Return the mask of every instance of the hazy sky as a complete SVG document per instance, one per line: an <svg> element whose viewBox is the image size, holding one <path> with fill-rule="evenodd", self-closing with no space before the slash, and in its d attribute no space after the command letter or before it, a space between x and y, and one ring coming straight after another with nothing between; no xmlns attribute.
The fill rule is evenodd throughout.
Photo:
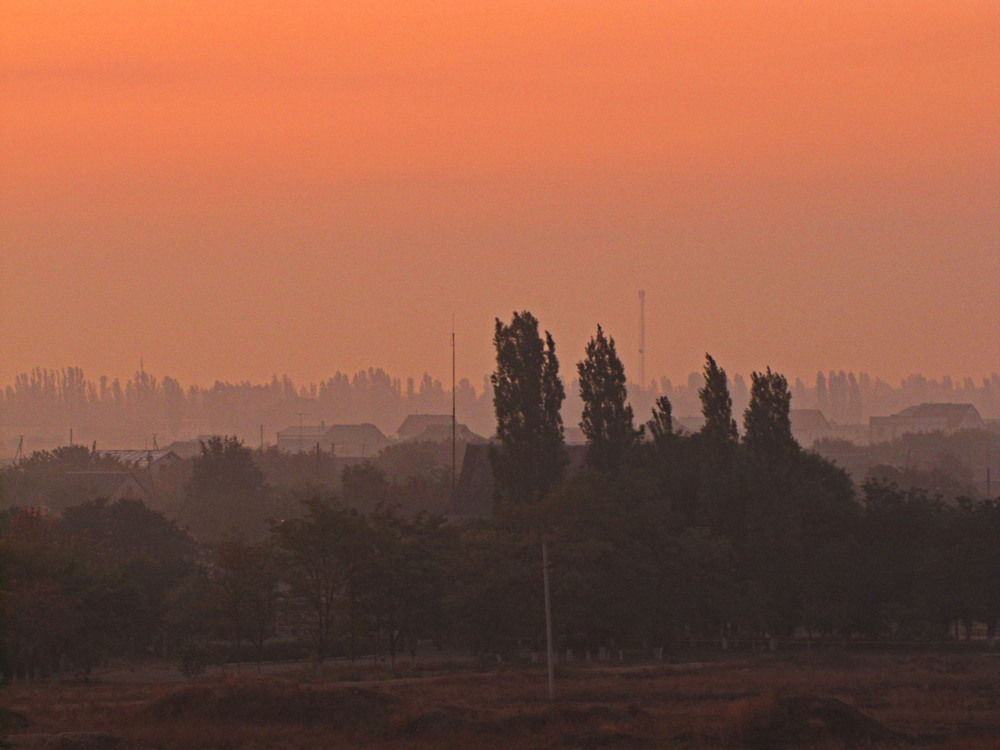
<svg viewBox="0 0 1000 750"><path fill-rule="evenodd" d="M810 380L819 368L866 370L895 380L912 372L981 376L1000 369L1000 3L985 2L791 2L583 0L214 1L0 0L0 386L30 367L80 365L90 374L128 375L138 367L197 383L288 375L303 381L374 365L398 375L449 377L451 318L455 314L460 374L478 379L492 368L492 319L530 308L553 333L565 369L577 360L598 321L616 338L628 369L637 373L638 289L647 290L647 374L678 378L699 367L707 349L731 372L773 367Z"/></svg>

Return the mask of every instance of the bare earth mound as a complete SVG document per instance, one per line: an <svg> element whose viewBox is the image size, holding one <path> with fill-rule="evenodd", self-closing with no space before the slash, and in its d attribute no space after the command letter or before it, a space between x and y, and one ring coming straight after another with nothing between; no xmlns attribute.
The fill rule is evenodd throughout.
<svg viewBox="0 0 1000 750"><path fill-rule="evenodd" d="M877 743L890 745L913 742L912 738L892 730L854 707L836 699L813 696L795 696L778 700L771 709L751 718L744 729L744 746L749 750L777 750L826 741L837 741L848 747L868 746Z"/></svg>

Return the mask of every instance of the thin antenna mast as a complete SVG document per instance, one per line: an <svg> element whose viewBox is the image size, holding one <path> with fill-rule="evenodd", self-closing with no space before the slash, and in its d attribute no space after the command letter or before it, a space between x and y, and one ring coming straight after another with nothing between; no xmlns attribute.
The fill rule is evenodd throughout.
<svg viewBox="0 0 1000 750"><path fill-rule="evenodd" d="M452 476L451 489L453 498L456 488L456 468L457 464L456 437L457 416L456 397L456 348L455 325L454 313L452 319L451 343L452 355L452 434Z"/></svg>
<svg viewBox="0 0 1000 750"><path fill-rule="evenodd" d="M642 389L646 389L645 356L645 290L639 290L640 311L639 332L639 382Z"/></svg>

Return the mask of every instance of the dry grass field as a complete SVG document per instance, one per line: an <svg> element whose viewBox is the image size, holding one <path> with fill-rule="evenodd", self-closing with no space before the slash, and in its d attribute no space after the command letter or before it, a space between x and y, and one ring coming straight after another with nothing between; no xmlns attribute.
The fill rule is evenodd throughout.
<svg viewBox="0 0 1000 750"><path fill-rule="evenodd" d="M927 746L959 750L985 750L1000 747L1000 658L984 654L899 656L826 652L821 654L770 655L695 664L570 668L559 671L556 701L547 701L545 672L537 667L505 667L488 672L470 670L436 674L432 668L395 678L375 668L331 669L322 674L299 667L260 677L251 671L174 685L97 681L87 685L14 686L4 690L9 742L14 748L78 750L187 748L191 750L343 748L553 749L558 748L821 748L825 749Z"/></svg>

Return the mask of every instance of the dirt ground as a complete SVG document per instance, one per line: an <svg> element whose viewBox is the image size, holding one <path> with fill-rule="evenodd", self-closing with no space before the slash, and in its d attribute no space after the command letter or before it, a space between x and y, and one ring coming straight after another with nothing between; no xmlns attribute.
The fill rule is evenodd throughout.
<svg viewBox="0 0 1000 750"><path fill-rule="evenodd" d="M819 654L773 654L711 662L619 666L563 666L557 674L555 701L548 700L545 671L539 666L426 664L389 674L385 667L334 665L323 671L294 664L259 675L252 669L210 675L178 685L154 677L146 682L109 672L84 685L58 684L8 687L3 692L3 718L10 745L27 750L111 750L187 748L194 750L344 748L503 748L539 750L561 748L746 748L750 749L936 747L952 750L985 750L1000 747L1000 657L984 654L939 654L895 655L828 652Z"/></svg>

